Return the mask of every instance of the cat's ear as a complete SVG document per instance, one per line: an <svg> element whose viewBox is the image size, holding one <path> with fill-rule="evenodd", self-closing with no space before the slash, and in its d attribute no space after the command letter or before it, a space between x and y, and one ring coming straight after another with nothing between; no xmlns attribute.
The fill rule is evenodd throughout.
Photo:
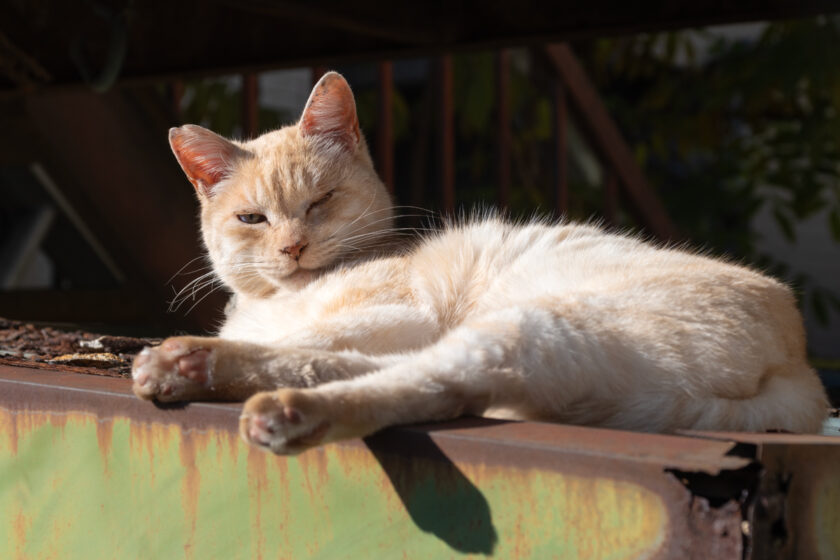
<svg viewBox="0 0 840 560"><path fill-rule="evenodd" d="M218 183L229 176L235 160L244 153L242 149L220 136L200 126L190 124L170 129L169 134L170 145L177 160L189 180L200 195L208 197L213 195L213 191Z"/></svg>
<svg viewBox="0 0 840 560"><path fill-rule="evenodd" d="M335 72L327 72L314 87L302 115L299 126L303 135L321 139L331 144L338 145L350 151L355 150L361 138L354 97L347 81L339 74Z"/></svg>

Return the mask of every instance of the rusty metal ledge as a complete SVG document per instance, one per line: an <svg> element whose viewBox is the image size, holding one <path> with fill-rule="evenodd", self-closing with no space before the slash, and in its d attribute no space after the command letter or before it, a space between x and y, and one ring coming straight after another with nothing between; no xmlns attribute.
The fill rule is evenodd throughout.
<svg viewBox="0 0 840 560"><path fill-rule="evenodd" d="M465 419L446 423L392 428L364 440L329 445L292 458L277 457L245 446L236 435L239 405L196 403L179 408L159 409L132 396L128 380L0 366L0 516L13 522L0 525L0 558L151 558L248 558L471 557L479 555L506 558L840 558L840 480L833 474L840 461L840 438L770 434L723 434L655 435L558 425Z"/></svg>

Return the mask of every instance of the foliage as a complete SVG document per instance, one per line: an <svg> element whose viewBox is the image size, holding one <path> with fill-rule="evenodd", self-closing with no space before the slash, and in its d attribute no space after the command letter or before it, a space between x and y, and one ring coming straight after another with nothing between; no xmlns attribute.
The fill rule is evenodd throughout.
<svg viewBox="0 0 840 560"><path fill-rule="evenodd" d="M834 63L840 38L840 19L824 17L810 20L765 24L744 37L705 30L637 36L632 38L597 41L583 48L589 69L649 177L680 227L693 239L705 241L712 250L753 262L793 281L803 292L818 319L827 323L830 307L840 310L840 300L832 291L801 274L792 278L787 266L757 252L755 233L750 227L753 217L767 205L783 235L795 242L796 223L816 215L825 216L834 240L840 243L840 66Z"/></svg>

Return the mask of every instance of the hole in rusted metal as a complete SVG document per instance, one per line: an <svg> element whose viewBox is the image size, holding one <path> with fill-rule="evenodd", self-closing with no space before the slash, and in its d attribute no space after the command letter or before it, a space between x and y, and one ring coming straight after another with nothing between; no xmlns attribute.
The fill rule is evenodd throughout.
<svg viewBox="0 0 840 560"><path fill-rule="evenodd" d="M730 501L741 503L748 499L751 494L755 491L761 469L760 463L751 463L745 467L735 470L723 470L714 475L703 472L682 471L675 469L665 469L672 474L689 490L692 496L701 497L707 500L711 508L719 508Z"/></svg>
<svg viewBox="0 0 840 560"><path fill-rule="evenodd" d="M665 469L682 483L690 493L691 498L689 514L689 521L694 529L719 542L719 552L727 551L729 557L733 557L739 548L742 558L748 558L752 549L753 532L752 527L755 498L764 469L760 463L754 461L742 468L733 470L722 470L715 474L669 469ZM738 444L727 454L748 457L755 457L755 446L750 444Z"/></svg>

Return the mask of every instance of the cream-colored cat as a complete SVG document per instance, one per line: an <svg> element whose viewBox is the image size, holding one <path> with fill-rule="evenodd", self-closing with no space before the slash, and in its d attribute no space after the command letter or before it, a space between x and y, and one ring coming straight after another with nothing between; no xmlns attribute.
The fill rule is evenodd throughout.
<svg viewBox="0 0 840 560"><path fill-rule="evenodd" d="M367 435L388 425L453 418L462 414L571 423L646 431L670 431L678 429L818 431L826 411L826 394L806 359L803 325L790 291L780 283L746 268L608 233L589 225L532 223L518 226L492 217L452 226L401 253L376 256L392 225L392 204L374 169L359 129L352 92L342 76L328 72L315 87L299 123L246 142L230 142L198 126L188 125L169 131L173 151L200 198L203 237L216 273L235 294L218 338L176 337L143 351L134 361L134 391L140 398L166 401L218 399L245 400L240 432L247 441L279 453L295 453L324 442Z"/></svg>

